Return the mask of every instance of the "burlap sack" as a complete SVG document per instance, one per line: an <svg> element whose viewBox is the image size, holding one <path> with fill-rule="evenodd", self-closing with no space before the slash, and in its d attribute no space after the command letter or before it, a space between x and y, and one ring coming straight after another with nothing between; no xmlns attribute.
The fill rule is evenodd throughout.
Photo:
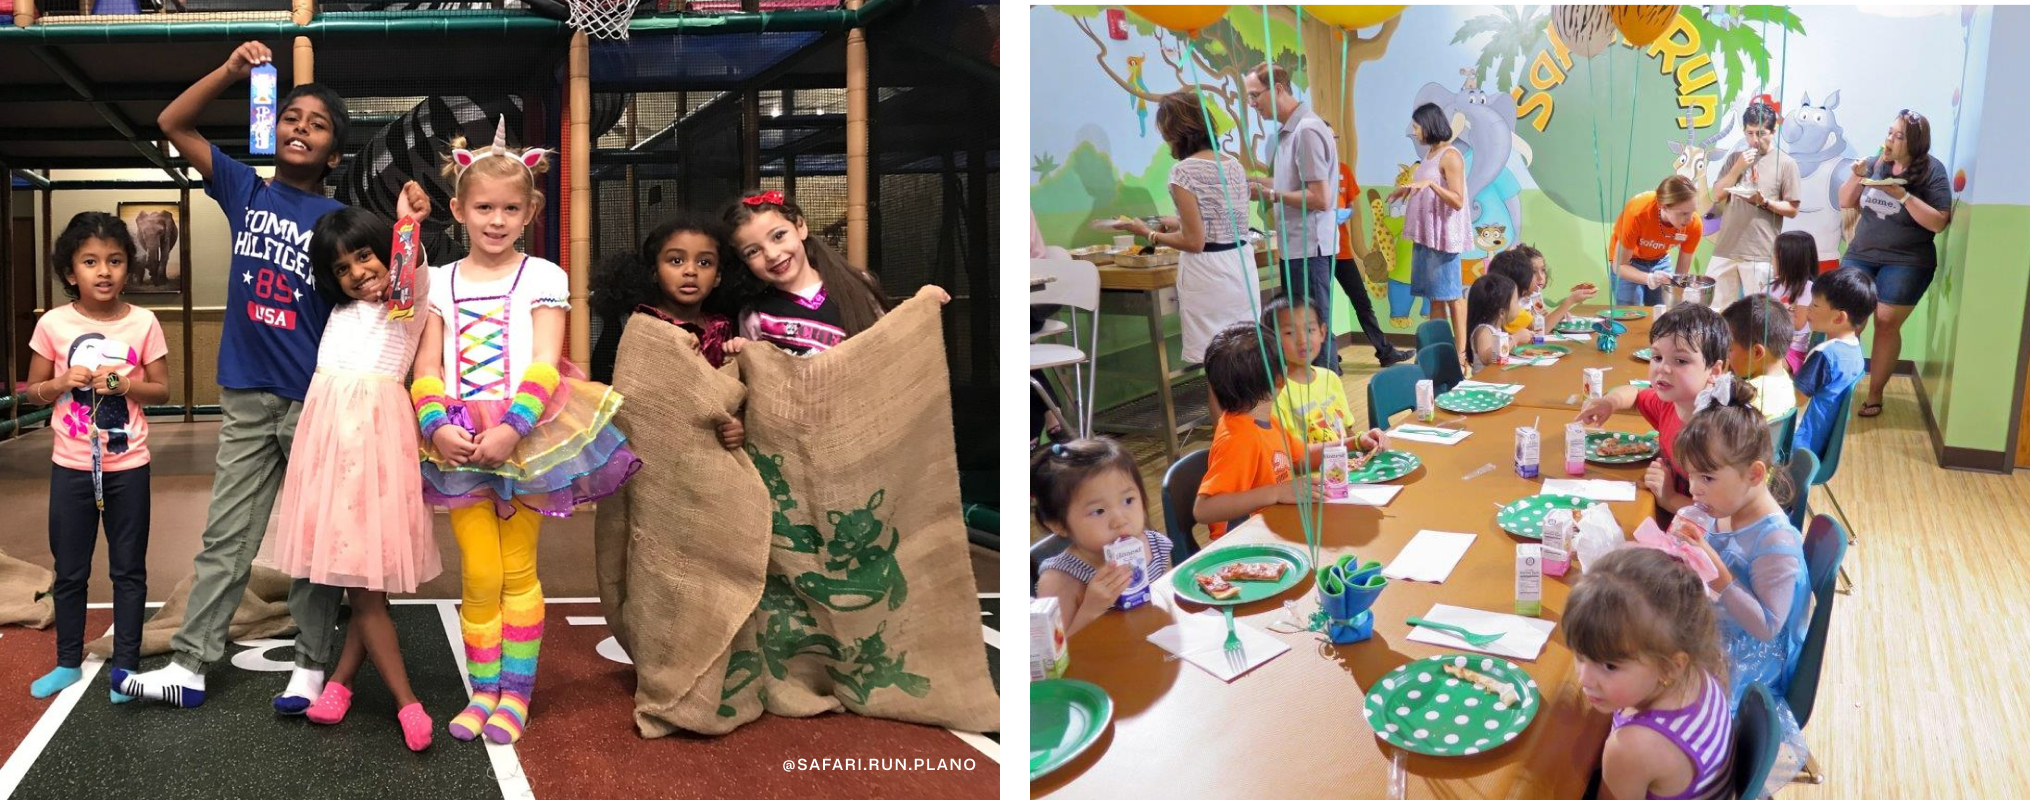
<svg viewBox="0 0 2030 800"><path fill-rule="evenodd" d="M601 502L595 529L600 595L610 629L636 665L635 721L641 736L655 738L681 729L710 734L726 733L762 712L748 681L734 679L732 692L725 691L733 642L759 604L768 557L770 507L767 492L745 454L725 450L718 441L716 425L737 413L746 393L733 362L715 372L698 352L695 337L679 327L642 315L633 315L618 348L613 387L626 399L615 421L644 465L619 493ZM724 702L743 690L739 703Z"/></svg>
<svg viewBox="0 0 2030 800"><path fill-rule="evenodd" d="M53 603L47 594L53 586L53 573L49 570L0 553L0 625L19 624L38 629L46 628L54 621Z"/></svg>
<svg viewBox="0 0 2030 800"><path fill-rule="evenodd" d="M761 601L755 651L736 651L729 667L760 663L761 702L770 713L801 717L843 707L857 713L971 731L997 731L999 702L988 672L958 488L948 381L938 302L926 289L871 328L816 358L799 358L767 346L749 347L738 358L749 392L745 420L750 451L776 509L767 581Z"/></svg>
<svg viewBox="0 0 2030 800"><path fill-rule="evenodd" d="M229 626L228 641L252 638L269 638L294 633L296 628L286 603L293 578L274 569L257 565L252 568L248 584ZM172 638L182 623L194 579L194 575L186 577L174 587L161 609L144 624L140 653L145 657L170 652ZM110 633L86 644L86 653L110 658L112 639Z"/></svg>

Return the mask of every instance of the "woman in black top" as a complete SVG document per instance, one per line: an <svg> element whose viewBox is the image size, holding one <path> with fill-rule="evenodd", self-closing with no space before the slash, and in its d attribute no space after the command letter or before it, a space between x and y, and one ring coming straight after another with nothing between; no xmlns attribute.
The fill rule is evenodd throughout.
<svg viewBox="0 0 2030 800"><path fill-rule="evenodd" d="M1873 279L1878 297L1868 391L1858 415L1870 418L1881 413L1883 392L1900 355L1902 325L1930 285L1938 265L1934 239L1950 223L1952 208L1950 177L1944 164L1929 154L1931 127L1923 116L1906 108L1894 119L1878 156L1854 163L1853 173L1839 190L1840 208L1860 210L1857 229L1840 263L1866 272ZM1901 183L1874 184L1884 180L1897 180Z"/></svg>

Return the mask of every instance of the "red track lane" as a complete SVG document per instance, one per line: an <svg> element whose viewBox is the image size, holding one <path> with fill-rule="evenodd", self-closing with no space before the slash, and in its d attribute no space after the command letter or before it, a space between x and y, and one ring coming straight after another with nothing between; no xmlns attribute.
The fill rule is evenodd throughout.
<svg viewBox="0 0 2030 800"><path fill-rule="evenodd" d="M0 764L13 753L36 723L57 699L53 697L39 700L29 696L29 684L55 667L55 627L42 630L10 625L0 627L0 696L6 699L0 702ZM87 612L85 631L88 642L106 631L113 621L111 609L92 609ZM93 680L104 686L106 671L103 666ZM105 702L105 692L98 692L98 702Z"/></svg>
<svg viewBox="0 0 2030 800"><path fill-rule="evenodd" d="M516 749L537 798L705 798L793 796L801 800L836 797L995 797L1000 765L944 729L843 714L796 720L766 715L724 737L671 736L647 741L636 733L632 720L633 668L600 657L595 647L610 635L606 627L567 625L566 616L601 616L598 605L548 605L535 702L528 732ZM971 771L784 771L783 761L795 759L973 759Z"/></svg>

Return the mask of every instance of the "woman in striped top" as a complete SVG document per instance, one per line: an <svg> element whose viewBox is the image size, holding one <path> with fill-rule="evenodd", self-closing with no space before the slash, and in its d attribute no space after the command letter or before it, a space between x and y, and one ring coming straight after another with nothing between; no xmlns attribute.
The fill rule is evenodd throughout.
<svg viewBox="0 0 2030 800"><path fill-rule="evenodd" d="M1708 800L1729 795L1732 768L1732 720L1725 683L1726 662L1718 640L1715 612L1696 573L1670 553L1638 546L1621 549L1590 565L1570 597L1564 621L1567 640L1578 660L1580 686L1590 706L1613 714L1613 726L1601 757L1601 797L1619 800Z"/></svg>
<svg viewBox="0 0 2030 800"><path fill-rule="evenodd" d="M1148 602L1149 588L1170 569L1171 542L1166 535L1148 530L1146 494L1133 456L1116 441L1100 436L1053 445L1038 455L1032 465L1031 486L1038 522L1047 530L1070 541L1065 550L1041 564L1035 597L1057 597L1068 637L1113 608L1129 609Z"/></svg>

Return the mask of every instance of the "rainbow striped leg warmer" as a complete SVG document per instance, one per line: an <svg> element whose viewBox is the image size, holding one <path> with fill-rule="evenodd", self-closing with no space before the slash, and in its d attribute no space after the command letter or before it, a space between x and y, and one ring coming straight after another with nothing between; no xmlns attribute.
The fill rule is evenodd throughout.
<svg viewBox="0 0 2030 800"><path fill-rule="evenodd" d="M509 593L502 599L503 614L499 703L485 723L484 734L495 743L513 743L522 736L527 722L544 626L544 600L539 582L527 592L520 594Z"/></svg>
<svg viewBox="0 0 2030 800"><path fill-rule="evenodd" d="M542 418L544 410L559 386L560 376L554 365L539 362L525 369L523 381L501 421L526 438Z"/></svg>
<svg viewBox="0 0 2030 800"><path fill-rule="evenodd" d="M472 688L471 703L448 724L449 731L453 737L462 741L469 741L478 737L499 704L501 688L503 630L501 616L496 612L490 619L474 620L466 618L466 608L461 608L460 623Z"/></svg>

